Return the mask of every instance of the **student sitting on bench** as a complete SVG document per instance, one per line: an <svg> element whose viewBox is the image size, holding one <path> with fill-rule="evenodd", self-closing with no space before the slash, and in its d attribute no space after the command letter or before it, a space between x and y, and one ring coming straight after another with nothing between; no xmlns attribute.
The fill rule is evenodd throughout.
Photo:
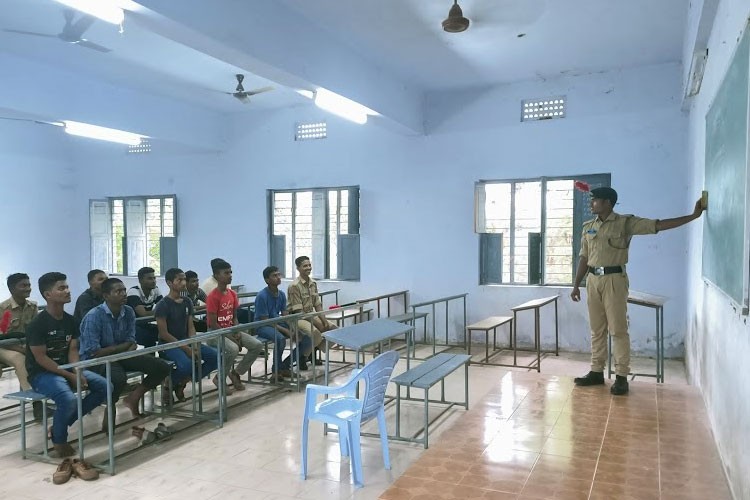
<svg viewBox="0 0 750 500"><path fill-rule="evenodd" d="M101 285L101 291L105 302L94 308L85 315L81 324L80 349L81 360L96 358L137 349L135 334L135 314L132 308L126 305L126 288L121 280L116 278L108 278ZM169 364L151 355L144 355L112 362L110 371L111 381L113 385L112 402L114 404L127 384L127 371L138 371L144 373L147 377L127 396L122 401L135 417L142 417L139 408L140 400L146 392L155 389L171 372ZM94 372L106 378L106 365L102 364L90 368ZM107 430L108 419L105 411L102 429ZM113 415L116 415L116 407L112 406Z"/></svg>
<svg viewBox="0 0 750 500"><path fill-rule="evenodd" d="M73 388L77 388L77 377L74 372L60 369L59 366L79 361L79 330L73 316L64 311L64 304L71 302L71 294L64 274L57 272L51 272L40 276L38 284L39 290L46 301L46 309L37 315L27 328L27 344L26 365L33 390L46 396L54 401L56 409L51 430L51 436L54 447L60 457L72 456L75 452L67 442L68 428L78 419L77 394ZM104 378L88 370L80 372L81 390L89 390L82 402L82 415L86 415L106 400L108 384Z"/></svg>
<svg viewBox="0 0 750 500"><path fill-rule="evenodd" d="M193 306L191 300L182 297L181 292L186 288L186 279L182 269L172 268L165 273L166 282L169 288L169 294L158 302L154 308L154 315L156 319L159 333L159 343L163 344L194 337L195 331L192 319L193 313ZM198 353L202 362L202 376L207 376L217 368L217 351L211 347L198 343L191 346L183 346L162 351L162 355L175 363L176 367L172 372L173 390L178 401L185 401L184 391L187 382L191 380L194 361L198 361Z"/></svg>

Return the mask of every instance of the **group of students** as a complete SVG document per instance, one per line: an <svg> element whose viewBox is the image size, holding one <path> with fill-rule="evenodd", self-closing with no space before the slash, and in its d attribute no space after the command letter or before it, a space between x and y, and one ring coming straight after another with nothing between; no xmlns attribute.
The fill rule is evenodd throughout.
<svg viewBox="0 0 750 500"><path fill-rule="evenodd" d="M199 288L197 273L174 268L167 270L164 277L169 290L164 297L156 285L155 270L147 267L138 271L139 285L127 290L121 279L108 277L102 270L92 270L88 275L89 288L77 299L73 316L63 308L72 301L66 275L58 272L45 273L38 280L39 291L47 305L40 313L36 302L29 300L31 285L28 275L19 272L9 276L7 282L11 297L0 304L0 315L9 320L3 334L19 337L20 344L0 346L0 362L14 367L22 390L33 390L53 400L56 406L50 437L59 457L74 455L74 451L67 441L68 429L77 419L77 386L87 391L82 403L84 416L107 400L106 364L98 364L77 373L59 366L135 350L140 346L164 344L194 337L197 331L213 330L238 325L239 297L231 288L232 268L224 259L211 260L212 276ZM146 392L155 389L169 375L176 400L185 400L184 391L199 360L202 375L208 376L218 368L217 338L204 343L162 350L160 358L149 355L134 356L110 363L110 377L113 403L117 401L127 384L127 372L140 371L146 376L122 401L135 417L140 417L140 400ZM275 318L291 313L323 311L316 281L310 277L312 268L309 257L302 256L295 260L299 275L288 287L288 297L279 289L281 274L276 266L265 267L263 277L267 286L258 293L255 302L255 320ZM255 328L256 336L274 343L272 372L280 379L292 376L292 365L300 348L299 370L307 370L307 361L319 363L312 351L322 343L322 333L337 327L322 316L316 316L309 321L299 320L297 346L288 357L283 358L287 338L292 338L292 328L284 322ZM225 364L223 376L231 381L226 393L245 389L241 379L263 350L263 343L248 332L239 332L225 336L224 347ZM196 318L196 308L205 305L206 323ZM138 324L137 317L152 317L157 325ZM41 420L41 405L34 405L34 417ZM238 363L234 363L243 347L247 350ZM108 422L106 412L101 429L106 430ZM212 380L218 386L221 382L217 373Z"/></svg>

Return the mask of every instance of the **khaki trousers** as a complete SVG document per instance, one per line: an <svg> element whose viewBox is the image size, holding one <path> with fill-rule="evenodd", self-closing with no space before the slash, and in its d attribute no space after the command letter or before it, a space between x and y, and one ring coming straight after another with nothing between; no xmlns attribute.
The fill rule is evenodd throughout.
<svg viewBox="0 0 750 500"><path fill-rule="evenodd" d="M314 348L320 345L322 341L322 335L320 331L309 321L305 320L298 320L298 326L299 330L304 334L312 338L312 344ZM337 327L325 318L319 318L325 322L329 329Z"/></svg>
<svg viewBox="0 0 750 500"><path fill-rule="evenodd" d="M627 275L623 273L615 273L599 276L591 274L587 275L587 302L591 329L592 343L592 351L591 370L597 372L604 372L607 356L607 331L612 336L613 344L612 352L614 359L616 375L627 376L630 371L630 340L628 331L627 308L627 302L629 283Z"/></svg>
<svg viewBox="0 0 750 500"><path fill-rule="evenodd" d="M0 348L0 363L14 367L22 391L31 390L31 386L28 381L28 375L25 363L25 355L21 353L8 349Z"/></svg>

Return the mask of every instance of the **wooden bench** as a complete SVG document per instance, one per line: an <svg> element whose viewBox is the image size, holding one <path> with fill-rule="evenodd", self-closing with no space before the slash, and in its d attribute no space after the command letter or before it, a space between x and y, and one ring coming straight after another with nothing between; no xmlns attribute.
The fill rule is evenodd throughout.
<svg viewBox="0 0 750 500"><path fill-rule="evenodd" d="M497 328L505 324L509 324L509 345L512 346L513 320L513 316L492 316L470 325L466 327L468 347L468 354L471 355L471 331L483 331L485 334L485 357L483 362L479 361L472 361L473 364L493 365L489 361L490 356L489 351L489 331L493 330L493 356L497 350Z"/></svg>
<svg viewBox="0 0 750 500"><path fill-rule="evenodd" d="M468 410L469 401L468 384L468 369L471 358L466 354L439 353L427 359L419 365L391 379L397 386L397 392L396 403L397 407L396 420L396 440L402 440L423 443L425 450L429 444L428 438L429 425L441 416L453 406L461 406ZM424 427L409 438L400 436L400 421L401 389L402 387L424 389ZM463 402L453 402L445 399L445 378L462 366L465 368L465 397ZM448 405L430 422L429 417L429 403L437 403ZM441 400L429 400L429 389L439 382L441 383ZM406 400L421 401L420 399L407 397ZM416 438L420 433L424 433L422 438Z"/></svg>

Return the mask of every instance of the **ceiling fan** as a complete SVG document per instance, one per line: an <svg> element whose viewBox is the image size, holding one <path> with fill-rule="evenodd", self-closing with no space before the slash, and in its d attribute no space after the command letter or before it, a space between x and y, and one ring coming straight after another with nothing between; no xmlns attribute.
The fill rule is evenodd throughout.
<svg viewBox="0 0 750 500"><path fill-rule="evenodd" d="M82 37L85 32L97 20L92 16L84 14L78 20L74 22L75 12L66 8L63 12L65 23L61 32L57 35L11 29L4 29L5 32L11 33L49 38L56 38L64 42L105 53L110 52L110 49L90 41Z"/></svg>
<svg viewBox="0 0 750 500"><path fill-rule="evenodd" d="M235 74L238 83L236 88L234 92L223 92L226 94L231 95L237 99L241 102L245 104L250 102L250 97L264 92L270 91L274 89L274 87L270 86L260 88L248 91L245 90L242 83L244 79L244 74Z"/></svg>

